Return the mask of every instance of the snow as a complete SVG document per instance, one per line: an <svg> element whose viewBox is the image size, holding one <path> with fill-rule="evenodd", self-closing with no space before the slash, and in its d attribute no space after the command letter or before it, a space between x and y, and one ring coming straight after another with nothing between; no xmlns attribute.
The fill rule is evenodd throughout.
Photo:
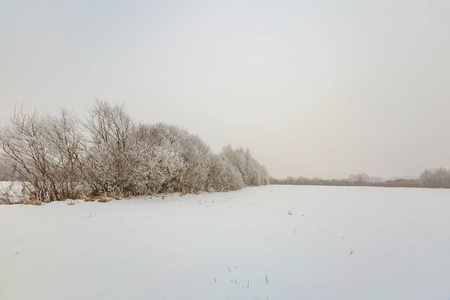
<svg viewBox="0 0 450 300"><path fill-rule="evenodd" d="M0 206L0 299L362 299L450 299L450 225L450 190L354 187L265 186L224 193L205 193L181 197L177 194L155 198L136 198L105 203L74 201L75 205L66 205L71 201L50 203L40 206L24 205Z"/></svg>

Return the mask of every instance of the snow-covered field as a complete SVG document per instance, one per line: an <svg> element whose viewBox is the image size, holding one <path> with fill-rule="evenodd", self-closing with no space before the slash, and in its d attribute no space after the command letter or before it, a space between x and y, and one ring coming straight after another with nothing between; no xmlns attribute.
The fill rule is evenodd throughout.
<svg viewBox="0 0 450 300"><path fill-rule="evenodd" d="M0 299L362 299L450 299L450 190L365 188L360 187L266 186L245 189L235 192L180 196L176 194L162 198L137 198L106 203L87 203L79 201L73 206L61 201L39 206L0 206Z"/></svg>

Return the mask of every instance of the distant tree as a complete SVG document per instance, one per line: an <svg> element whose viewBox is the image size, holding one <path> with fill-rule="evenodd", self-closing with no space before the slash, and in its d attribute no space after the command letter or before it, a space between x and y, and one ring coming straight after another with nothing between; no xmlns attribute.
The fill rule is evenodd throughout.
<svg viewBox="0 0 450 300"><path fill-rule="evenodd" d="M442 168L434 169L424 170L421 174L419 178L420 181L422 186L432 188L450 188L450 171L445 169L441 167Z"/></svg>
<svg viewBox="0 0 450 300"><path fill-rule="evenodd" d="M369 182L369 175L368 175L364 173L359 173L361 174L353 174L349 175L348 180L356 185L361 185L361 186L368 182Z"/></svg>

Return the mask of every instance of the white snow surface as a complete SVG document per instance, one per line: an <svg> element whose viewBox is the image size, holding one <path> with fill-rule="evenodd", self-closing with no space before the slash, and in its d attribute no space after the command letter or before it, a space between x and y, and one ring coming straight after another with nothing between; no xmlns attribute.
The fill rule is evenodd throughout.
<svg viewBox="0 0 450 300"><path fill-rule="evenodd" d="M0 299L363 299L450 299L450 190L355 187L278 186L272 185L225 193L203 193L199 195L136 198L105 203L77 201L75 205L67 205L68 202L54 202L40 206L24 205L0 206Z"/></svg>

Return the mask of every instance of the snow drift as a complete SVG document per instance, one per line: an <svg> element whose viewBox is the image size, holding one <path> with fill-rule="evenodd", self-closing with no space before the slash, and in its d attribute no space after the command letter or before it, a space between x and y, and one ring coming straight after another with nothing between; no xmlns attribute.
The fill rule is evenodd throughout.
<svg viewBox="0 0 450 300"><path fill-rule="evenodd" d="M145 197L106 203L74 201L76 205L69 205L65 202L54 202L40 206L0 206L0 299L448 299L450 295L448 280L450 276L450 228L447 221L450 214L450 190L410 189L395 189L356 187L266 186L225 193L205 193L181 197L177 194L150 199Z"/></svg>

